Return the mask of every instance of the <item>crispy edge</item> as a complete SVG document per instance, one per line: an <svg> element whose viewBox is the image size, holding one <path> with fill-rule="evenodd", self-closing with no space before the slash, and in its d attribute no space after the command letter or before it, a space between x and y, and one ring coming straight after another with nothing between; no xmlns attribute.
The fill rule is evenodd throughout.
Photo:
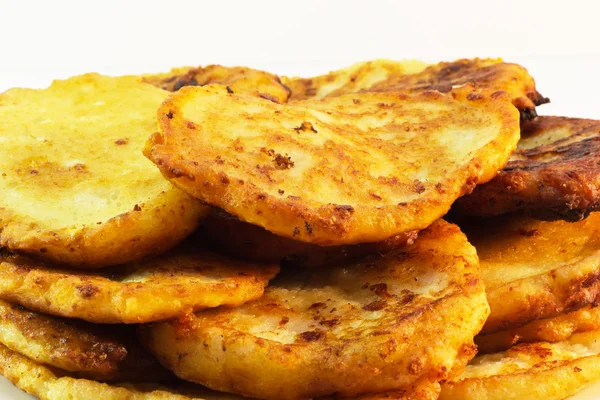
<svg viewBox="0 0 600 400"><path fill-rule="evenodd" d="M208 214L210 208L201 204L174 186L171 190L162 193L149 202L135 206L132 210L114 217L101 225L88 225L75 229L71 227L58 230L37 232L32 234L30 225L18 224L4 228L0 237L0 246L5 247L58 263L68 265L75 268L98 268L138 261L147 256L160 254L172 248L194 231L204 216Z"/></svg>
<svg viewBox="0 0 600 400"><path fill-rule="evenodd" d="M529 343L543 341L554 343L568 339L573 333L586 332L600 330L600 309L595 302L578 310L563 314L550 318L533 321L521 327L498 332L486 335L479 335L475 337L475 342L479 349L479 353L484 354L502 351L521 343Z"/></svg>
<svg viewBox="0 0 600 400"><path fill-rule="evenodd" d="M160 287L153 283L147 287L142 283L134 281L126 282L116 282L103 276L59 270L23 257L16 256L0 257L0 298L9 302L19 304L36 311L57 316L82 319L94 323L117 323L134 324L151 322L173 318L195 310L201 310L222 305L235 306L261 296L267 283L279 272L279 266L267 265L257 271L257 276L252 277L242 276L249 283L248 288L243 288L239 296L232 300L231 291L239 289L239 282L232 287L223 287L222 283L207 283L199 282L200 286L211 286L220 292L207 300L205 291L191 290L182 283Z"/></svg>
<svg viewBox="0 0 600 400"><path fill-rule="evenodd" d="M380 241L400 233L423 229L445 214L455 199L465 194L471 193L477 184L488 182L506 163L511 153L516 147L519 136L519 120L514 116L517 112L507 100L507 94L501 91L490 94L474 93L471 87L465 86L452 91L449 99L446 95L436 92L427 92L411 96L428 100L446 99L450 101L476 103L489 105L491 111L498 115L501 122L500 132L497 137L485 146L476 150L470 163L458 171L453 181L463 182L433 199L425 198L400 205L389 205L366 209L375 213L367 219L357 217L357 207L351 212L335 204L324 205L316 209L306 206L301 200L288 197L284 199L266 194L259 188L248 183L241 188L230 183L229 177L223 173L198 166L194 166L165 150L167 139L173 130L173 111L189 97L193 96L193 91L181 90L178 96L172 96L166 100L158 111L158 116L163 133L155 133L149 139L143 153L157 165L167 179L194 197L207 203L221 208L233 215L247 215L243 220L255 219L254 223L266 227L275 234L297 240L325 246ZM226 200L239 197L242 190L246 199L261 199L261 201L241 202L232 205ZM304 226L296 236L288 226ZM374 221L381 221L381 229L373 230ZM280 221L277 223L263 223L266 215L269 221ZM198 186L199 181L205 182L202 187ZM505 152L498 152L498 148L504 148ZM394 216L394 221L390 223L390 216ZM430 212L423 213L424 208Z"/></svg>

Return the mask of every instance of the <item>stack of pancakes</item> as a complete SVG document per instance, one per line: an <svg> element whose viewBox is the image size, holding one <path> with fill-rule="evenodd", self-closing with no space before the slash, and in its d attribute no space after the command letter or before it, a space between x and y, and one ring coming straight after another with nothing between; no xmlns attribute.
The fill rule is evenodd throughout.
<svg viewBox="0 0 600 400"><path fill-rule="evenodd" d="M47 90L12 89L0 95L0 270L0 373L20 388L42 399L385 399L563 399L600 378L600 215L599 121L537 116L536 107L546 102L525 68L496 59L471 59L429 65L415 61L374 60L312 78L288 78L243 67L186 67L155 75L112 77L88 74L53 83Z"/></svg>

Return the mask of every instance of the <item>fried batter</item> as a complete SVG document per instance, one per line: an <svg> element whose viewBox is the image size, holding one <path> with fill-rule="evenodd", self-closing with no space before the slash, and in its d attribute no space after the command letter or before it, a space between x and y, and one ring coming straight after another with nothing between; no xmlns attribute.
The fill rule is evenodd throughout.
<svg viewBox="0 0 600 400"><path fill-rule="evenodd" d="M50 369L12 351L0 344L0 373L21 389L43 400L55 400L59 399L80 400L187 400L195 399L200 400L241 400L242 398L238 396L217 392L194 385L194 386L181 382L174 383L168 386L164 386L150 383L146 384L138 383L122 383L111 385L90 380L74 378L62 371Z"/></svg>
<svg viewBox="0 0 600 400"><path fill-rule="evenodd" d="M208 209L166 181L151 163L140 152L149 135L156 130L156 110L169 93L140 82L140 78L130 77L114 78L88 74L53 83L49 88L41 90L25 89L12 89L0 95L0 193L0 246L33 254L46 259L78 267L100 267L138 260L147 255L160 253L174 246L193 231Z"/></svg>
<svg viewBox="0 0 600 400"><path fill-rule="evenodd" d="M366 91L380 91L384 92L437 90L441 92L449 92L455 86L469 83L480 89L486 89L490 91L504 91L509 95L513 103L520 111L522 120L534 119L537 115L535 107L550 101L537 92L534 79L530 76L527 70L518 64L506 63L501 59L476 59L462 59L451 62L443 62L430 66L419 72L411 74L393 74L386 80L376 83Z"/></svg>
<svg viewBox="0 0 600 400"><path fill-rule="evenodd" d="M593 213L586 220L575 223L562 221L548 222L532 220L519 215L479 221L471 226L461 225L472 243L477 249L491 313L483 329L484 334L520 327L531 321L552 317L596 303L600 297L600 213Z"/></svg>
<svg viewBox="0 0 600 400"><path fill-rule="evenodd" d="M290 101L294 101L338 96L344 94L355 93L363 89L371 88L375 83L387 80L392 76L419 73L429 65L419 61L412 60L394 61L383 59L379 59L367 62L360 62L348 67L339 70L333 71L325 75L309 78L292 77L294 78L282 77L283 83L291 89Z"/></svg>
<svg viewBox="0 0 600 400"><path fill-rule="evenodd" d="M325 246L381 241L400 233L423 229L445 213L456 198L471 191L476 184L490 180L508 159L519 138L519 119L517 111L503 92L490 95L463 87L447 95L431 92L411 95L392 93L366 93L281 105L257 98L229 93L221 85L200 87L187 87L172 95L159 110L161 133L153 134L144 152L173 183L197 198L221 208L244 221L260 226L280 236Z"/></svg>
<svg viewBox="0 0 600 400"><path fill-rule="evenodd" d="M0 343L17 352L39 363L50 365L74 373L79 377L105 381L143 380L152 381L171 379L172 375L160 366L157 361L138 344L135 335L135 331L124 326L111 326L91 324L79 321L57 318L33 312L0 300Z"/></svg>
<svg viewBox="0 0 600 400"><path fill-rule="evenodd" d="M594 331L574 335L566 341L551 344L543 342L517 345L503 353L478 356L474 358L461 375L443 384L440 400L505 400L509 399L522 400L561 400L574 394L588 384L600 378L600 331Z"/></svg>
<svg viewBox="0 0 600 400"><path fill-rule="evenodd" d="M341 397L408 389L420 379L442 380L448 378L451 369L460 372L468 360L466 354L474 355L472 338L480 329L488 313L483 284L479 277L477 255L457 226L439 220L421 233L413 245L380 257L372 257L358 263L318 271L290 269L265 289L264 297L236 308L207 310L171 321L141 327L142 340L164 365L181 378L205 385L213 389L270 399L300 399L336 394Z"/></svg>
<svg viewBox="0 0 600 400"><path fill-rule="evenodd" d="M227 85L230 91L235 93L239 92L253 95L278 103L286 103L291 92L289 88L283 84L278 76L270 73L245 67L226 67L218 65L208 65L210 66L194 68L190 67L176 68L168 73L151 75L144 76L144 81L153 85L169 91L177 91L183 87L188 86L202 86L215 83L220 84Z"/></svg>
<svg viewBox="0 0 600 400"><path fill-rule="evenodd" d="M258 226L243 222L219 209L214 209L203 222L197 232L211 248L223 254L251 261L271 263L278 263L283 267L307 267L311 268L332 266L346 262L356 260L371 254L385 254L393 250L413 243L419 233L417 231L400 234L380 242L341 246L323 247L293 240L275 235Z"/></svg>
<svg viewBox="0 0 600 400"><path fill-rule="evenodd" d="M472 194L459 200L453 209L462 215L491 216L521 210L535 218L545 220L557 220L578 221L588 216L590 212L600 210L600 121L559 117L539 117L522 125L522 138L508 164L499 172L498 176L488 183L477 187Z"/></svg>
<svg viewBox="0 0 600 400"><path fill-rule="evenodd" d="M480 353L490 353L505 350L514 345L520 343L528 343L541 341L552 342L556 342L566 340L574 333L600 330L600 307L594 304L592 304L577 310L554 317L533 321L521 327L498 332L487 335L481 335L474 337Z"/></svg>
<svg viewBox="0 0 600 400"><path fill-rule="evenodd" d="M222 305L235 306L260 297L269 280L278 272L279 267L235 260L194 248L178 247L165 255L134 264L93 272L58 269L54 266L18 256L5 256L0 261L0 298L40 312L60 316L76 318L98 323L142 323L172 318L189 312Z"/></svg>

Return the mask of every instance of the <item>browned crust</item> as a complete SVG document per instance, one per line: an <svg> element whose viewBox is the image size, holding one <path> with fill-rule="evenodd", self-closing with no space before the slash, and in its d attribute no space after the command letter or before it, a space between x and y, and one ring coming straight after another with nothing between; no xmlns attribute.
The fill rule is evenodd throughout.
<svg viewBox="0 0 600 400"><path fill-rule="evenodd" d="M380 242L338 246L322 247L312 244L298 241L275 235L261 227L244 222L220 209L213 209L198 229L197 233L212 249L226 255L251 261L270 263L278 263L283 267L305 267L312 268L333 266L346 262L352 261L371 254L385 254L395 249L412 244L418 235L417 231L408 232L399 234Z"/></svg>
<svg viewBox="0 0 600 400"><path fill-rule="evenodd" d="M490 181L499 167L505 164L518 127L513 108L507 105L505 92L483 93L474 93L472 87L462 87L447 95L437 92L395 95L407 101L412 98L444 102L472 102L488 108L502 123L497 137L485 146L474 151L472 159L450 179L437 187L438 193L434 199L426 197L404 203L374 207L360 205L349 210L338 204L328 204L317 207L309 206L302 199L291 196L284 197L269 195L251 182L238 181L219 169L219 163L212 160L184 160L171 146L177 147L175 132L190 126L190 121L184 121L182 116L175 112L181 102L194 95L193 90L184 90L166 100L158 113L162 133L155 133L150 137L143 153L157 165L165 177L192 196L250 222L260 225L278 235L324 246L380 241L400 233L423 229L445 214L455 199L472 191L476 184ZM181 135L192 137L198 132L189 130ZM337 97L355 100L357 94ZM245 197L238 201L229 201L238 198L241 191ZM223 90L215 87L214 91ZM274 225L271 221L279 221Z"/></svg>
<svg viewBox="0 0 600 400"><path fill-rule="evenodd" d="M587 217L591 212L600 210L600 121L557 117L539 117L523 124L522 133L525 138L553 130L564 129L570 130L570 137L561 139L551 143L527 149L517 149L513 157L491 182L477 187L473 193L458 200L453 207L453 211L463 215L484 216L498 215L516 211L522 211L535 218L543 220L557 220L578 221ZM568 142L581 136L586 136L583 140L573 143Z"/></svg>
<svg viewBox="0 0 600 400"><path fill-rule="evenodd" d="M267 72L244 67L227 67L219 65L209 65L205 67L192 68L192 67L176 68L168 73L143 76L144 81L165 90L174 92L186 86L202 86L210 84L219 84L228 85L229 89L232 93L238 91L251 93L259 97L264 98L279 103L285 103L291 95L291 90L283 84L278 76Z"/></svg>
<svg viewBox="0 0 600 400"><path fill-rule="evenodd" d="M511 96L513 103L520 111L522 120L528 120L537 117L535 107L550 101L536 90L535 82L526 69L517 64L505 63L500 59L476 59L462 59L451 62L443 62L429 67L420 73L405 75L396 75L385 81L378 83L367 91L413 91L436 90L443 92L449 92L455 85L471 84L478 88L484 88L492 91L501 90L506 91Z"/></svg>

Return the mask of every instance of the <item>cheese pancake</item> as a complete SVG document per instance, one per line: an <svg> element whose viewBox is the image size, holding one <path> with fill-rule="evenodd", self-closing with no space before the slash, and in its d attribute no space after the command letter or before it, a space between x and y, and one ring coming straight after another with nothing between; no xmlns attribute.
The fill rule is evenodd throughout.
<svg viewBox="0 0 600 400"><path fill-rule="evenodd" d="M515 152L508 163L493 180L486 184L477 187L472 194L459 200L452 210L463 215L488 216L498 215L515 211L522 211L537 219L577 221L587 217L591 212L600 210L600 121L583 119L541 116L532 121L525 122L522 127L522 137Z"/></svg>
<svg viewBox="0 0 600 400"><path fill-rule="evenodd" d="M433 91L412 95L392 93L364 93L280 105L259 98L230 93L222 86L187 87L172 95L159 109L160 131L149 139L145 153L171 182L200 200L223 209L243 221L258 225L280 236L325 246L381 241L398 234L423 229L445 214L456 198L471 191L476 184L489 181L508 159L519 138L519 115L504 93L487 94L464 87L446 95Z"/></svg>
<svg viewBox="0 0 600 400"><path fill-rule="evenodd" d="M144 83L134 77L112 78L93 73L55 82L47 89L12 89L0 95L0 246L28 253L57 262L83 268L101 267L135 261L149 255L161 253L175 245L192 232L208 209L168 182L142 154L141 150L149 135L156 130L156 110L167 96L167 92Z"/></svg>
<svg viewBox="0 0 600 400"><path fill-rule="evenodd" d="M158 358L161 363L181 378L218 390L267 399L301 399L336 394L341 397L408 389L422 380L438 381L449 378L451 370L460 371L474 354L473 337L481 328L489 311L482 282L479 276L477 254L458 227L440 220L422 232L414 244L381 257L371 257L357 263L316 270L288 269L266 288L263 297L239 307L208 310L170 321L152 324L141 329L142 341Z"/></svg>

